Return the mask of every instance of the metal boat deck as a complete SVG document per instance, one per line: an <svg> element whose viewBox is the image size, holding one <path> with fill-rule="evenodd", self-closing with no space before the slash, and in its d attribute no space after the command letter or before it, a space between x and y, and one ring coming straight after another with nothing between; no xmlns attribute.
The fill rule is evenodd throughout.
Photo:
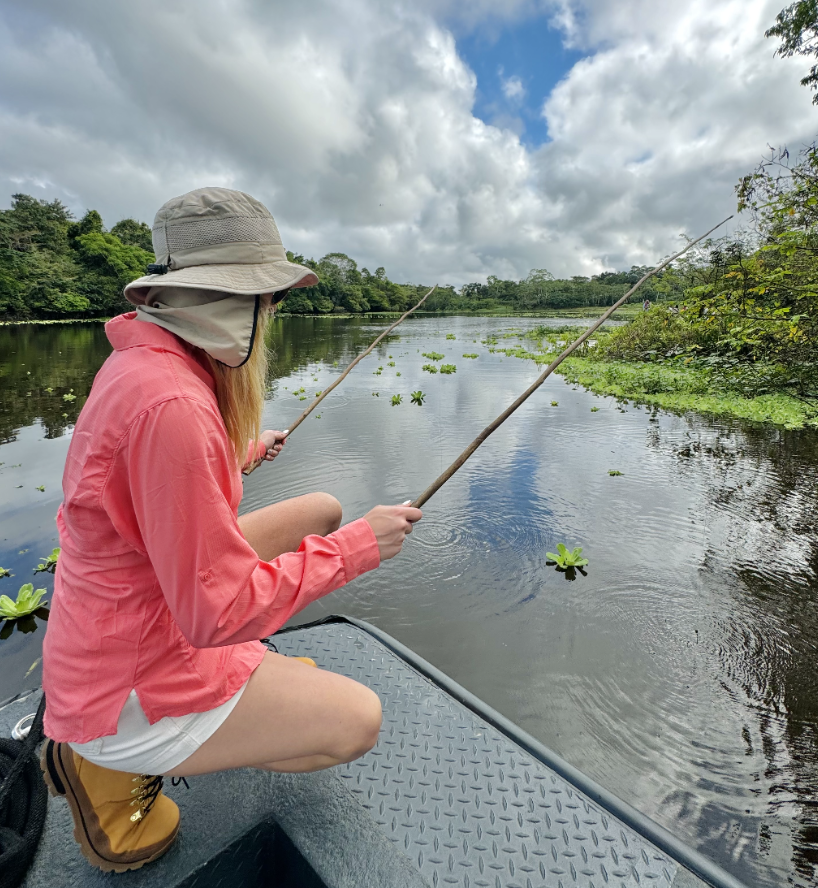
<svg viewBox="0 0 818 888"><path fill-rule="evenodd" d="M695 888L706 885L742 888L739 882L653 822L604 790L389 636L360 621L336 618L277 634L274 640L280 653L312 656L321 667L347 675L373 688L383 702L383 726L377 746L357 762L313 775L278 775L246 770L190 778L190 788L166 788L182 809L180 839L166 856L141 870L115 877L124 886L176 886L210 888L217 886L331 886L335 888L408 888L458 886L465 888ZM87 865L73 841L67 804L52 799L40 848L24 885L28 888L109 885L112 879ZM6 737L17 719L37 709L38 691L0 708L0 732Z"/></svg>

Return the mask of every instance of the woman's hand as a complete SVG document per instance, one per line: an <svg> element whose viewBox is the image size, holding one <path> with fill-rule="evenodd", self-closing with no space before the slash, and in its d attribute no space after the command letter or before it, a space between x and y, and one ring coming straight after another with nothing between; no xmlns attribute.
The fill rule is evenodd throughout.
<svg viewBox="0 0 818 888"><path fill-rule="evenodd" d="M290 429L282 431L264 430L260 436L260 442L265 446L265 453L262 459L266 461L272 461L281 451L286 442L286 438Z"/></svg>
<svg viewBox="0 0 818 888"><path fill-rule="evenodd" d="M381 561L387 560L397 555L400 551L406 535L412 532L412 525L423 517L421 510L405 504L397 506L377 506L368 512L364 517L368 522L376 536L379 548Z"/></svg>

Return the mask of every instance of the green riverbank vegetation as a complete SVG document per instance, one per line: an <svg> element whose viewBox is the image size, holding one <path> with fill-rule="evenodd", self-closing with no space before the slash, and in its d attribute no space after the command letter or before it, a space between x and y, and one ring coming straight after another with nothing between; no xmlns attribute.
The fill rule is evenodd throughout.
<svg viewBox="0 0 818 888"><path fill-rule="evenodd" d="M813 143L791 161L787 150L774 152L738 184L739 208L751 211L755 228L744 236L712 242L667 274L661 283L682 293L675 305L659 305L637 317L631 324L604 335L586 357L573 362L566 374L593 389L626 396L649 396L654 403L681 408L687 407L772 422L787 427L818 426L818 147Z"/></svg>
<svg viewBox="0 0 818 888"><path fill-rule="evenodd" d="M617 332L627 327L611 332L603 332L564 361L556 371L569 382L581 385L596 394L612 396L619 400L654 405L675 412L695 411L778 425L787 429L818 428L818 403L789 392L785 389L754 394L726 383L724 376L705 360L682 356L645 360L619 360L610 358L608 349ZM521 359L532 360L539 365L548 365L575 338L582 332L582 328L551 329L539 327L525 335L535 343L508 347L492 344L493 351ZM591 407L593 413L600 408Z"/></svg>
<svg viewBox="0 0 818 888"><path fill-rule="evenodd" d="M9 210L0 210L0 322L79 320L110 317L132 308L122 295L124 285L145 273L146 265L154 260L149 226L128 217L106 230L99 212L89 209L78 221L60 200L45 201L23 194L14 194ZM631 271L557 280L546 269L535 269L522 281L502 280L491 275L486 283L469 283L457 290L451 286L439 286L423 306L425 312L440 313L539 314L570 310L594 310L611 305L645 272L645 268L635 267ZM403 312L416 303L429 287L425 284L399 284L390 280L382 266L371 272L343 253L335 252L316 260L289 252L289 259L312 267L320 280L316 286L292 291L280 305L279 314L321 315L378 312ZM652 298L663 298L657 280L645 293Z"/></svg>

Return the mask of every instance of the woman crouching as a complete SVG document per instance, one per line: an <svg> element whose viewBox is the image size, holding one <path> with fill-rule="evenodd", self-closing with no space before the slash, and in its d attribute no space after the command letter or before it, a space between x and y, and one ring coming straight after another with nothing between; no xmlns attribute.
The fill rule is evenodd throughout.
<svg viewBox="0 0 818 888"><path fill-rule="evenodd" d="M188 776L244 766L283 772L310 772L357 759L375 744L381 723L381 703L372 691L351 679L315 668L314 663L269 652L257 639L270 635L304 607L397 554L421 511L405 506L380 506L341 528L341 504L324 492L300 496L238 517L242 467L257 460L273 460L284 445L285 433L260 430L266 371L264 332L267 318L289 289L318 283L312 270L288 261L273 217L262 204L242 192L208 187L168 201L158 212L152 231L157 264L125 290L136 311L115 318L105 326L113 351L99 372L75 427L63 477L64 500L57 514L61 551L44 650L44 688L47 698L42 766L52 793L66 796L84 856L103 870L124 871L156 859L169 848L179 829L179 809L162 791L161 775Z"/></svg>

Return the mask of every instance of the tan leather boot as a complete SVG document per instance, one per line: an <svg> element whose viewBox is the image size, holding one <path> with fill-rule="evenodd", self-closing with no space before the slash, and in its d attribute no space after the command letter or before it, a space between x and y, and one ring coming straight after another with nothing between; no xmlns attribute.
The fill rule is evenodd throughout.
<svg viewBox="0 0 818 888"><path fill-rule="evenodd" d="M317 664L312 658L306 657L295 657L291 658L302 662L309 666L316 667L317 669Z"/></svg>
<svg viewBox="0 0 818 888"><path fill-rule="evenodd" d="M87 860L104 871L122 872L138 868L164 854L174 841L178 832L180 817L177 805L162 792L162 778L116 771L93 764L75 752L66 744L47 739L43 745L41 763L46 783L53 796L65 796L75 823L74 836Z"/></svg>

